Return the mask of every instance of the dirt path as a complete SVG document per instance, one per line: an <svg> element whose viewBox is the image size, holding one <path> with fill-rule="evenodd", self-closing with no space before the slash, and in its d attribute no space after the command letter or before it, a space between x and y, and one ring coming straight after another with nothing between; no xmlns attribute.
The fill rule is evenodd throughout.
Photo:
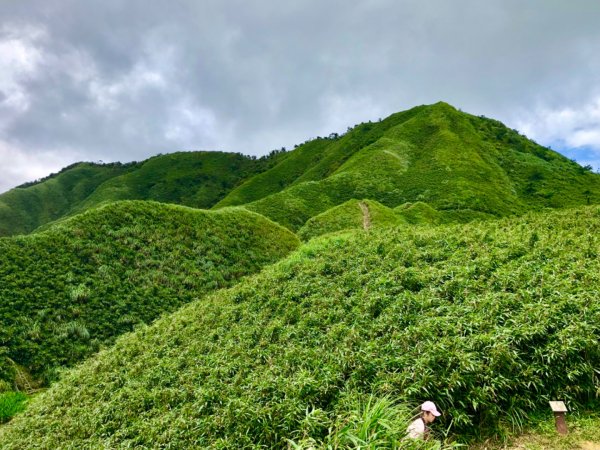
<svg viewBox="0 0 600 450"><path fill-rule="evenodd" d="M562 442L559 436L553 438L534 436L527 438L521 438L519 442L510 446L504 447L491 447L494 448L500 448L508 450L515 450L552 449L586 450L600 450L600 443L589 441L569 440L569 437L565 437L566 441ZM474 447L479 450L488 448L489 447Z"/></svg>
<svg viewBox="0 0 600 450"><path fill-rule="evenodd" d="M371 225L370 213L369 212L368 206L367 204L363 202L359 202L359 205L362 211L363 215L363 226L364 230L368 231Z"/></svg>

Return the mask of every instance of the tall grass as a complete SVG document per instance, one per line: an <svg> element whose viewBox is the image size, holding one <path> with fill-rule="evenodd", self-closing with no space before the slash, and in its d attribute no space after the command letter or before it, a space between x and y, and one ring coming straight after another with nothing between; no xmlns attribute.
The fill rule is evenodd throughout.
<svg viewBox="0 0 600 450"><path fill-rule="evenodd" d="M16 414L24 410L27 399L26 395L20 392L0 392L0 424L7 422Z"/></svg>
<svg viewBox="0 0 600 450"><path fill-rule="evenodd" d="M409 439L406 434L408 426L414 418L410 408L396 402L389 396L377 397L372 394L364 398L354 399L343 405L344 410L339 412L333 428L328 429L327 433L323 439L303 438L297 440L289 439L288 444L290 449L299 450L319 449L328 450L356 449L367 450L383 450L416 449L430 450L460 448L461 444L446 442L445 436L437 436L431 435L426 441ZM314 410L307 413L307 422L314 421L312 417L318 415Z"/></svg>
<svg viewBox="0 0 600 450"><path fill-rule="evenodd" d="M596 368L600 366L600 304L597 300L600 277L600 211L598 206L459 226L378 229L314 239L282 261L230 289L218 291L118 340L115 346L64 375L0 433L10 450L41 443L71 447L285 448L290 441L300 444L359 446L371 441L390 445L404 429L402 405L417 405L429 398L444 412L431 427L445 446L448 439L466 443L497 435L502 429L523 427L531 414L548 409L548 400L564 399L572 410L598 408Z"/></svg>
<svg viewBox="0 0 600 450"><path fill-rule="evenodd" d="M133 202L125 201L92 210L54 225L46 231L27 236L0 239L0 371L0 378L12 382L13 374L9 366L3 367L2 358L7 357L30 370L33 375L48 382L56 378L58 369L75 363L113 341L116 336L147 323L212 290L230 285L242 276L252 273L284 256L298 244L297 238L287 230L256 214L240 209L231 209L212 212L152 202Z"/></svg>

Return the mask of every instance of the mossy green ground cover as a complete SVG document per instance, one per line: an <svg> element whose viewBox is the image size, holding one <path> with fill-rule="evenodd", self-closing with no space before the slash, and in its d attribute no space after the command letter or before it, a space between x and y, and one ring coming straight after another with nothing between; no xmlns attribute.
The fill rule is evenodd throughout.
<svg viewBox="0 0 600 450"><path fill-rule="evenodd" d="M20 392L12 392L0 392L0 424L4 423L11 419L15 414L24 410L27 399L26 395Z"/></svg>
<svg viewBox="0 0 600 450"><path fill-rule="evenodd" d="M25 367L35 375L48 381L56 378L55 369L78 362L118 335L131 330L137 325L150 322L162 314L173 311L183 304L199 298L209 291L232 284L242 276L256 272L265 265L277 261L298 245L298 239L289 231L261 216L238 208L232 208L212 212L153 202L124 201L88 211L56 224L46 231L26 236L0 239L0 379L10 380L15 375L12 361Z"/></svg>
<svg viewBox="0 0 600 450"><path fill-rule="evenodd" d="M438 436L447 428L453 439L471 440L497 434L503 429L524 426L528 414L546 411L549 399L563 398L573 410L585 407L598 411L600 352L600 308L598 287L600 283L600 207L587 208L453 226L383 229L342 234L312 240L284 260L228 290L222 290L119 339L115 345L70 372L30 404L29 409L0 430L0 441L5 448L285 448L289 442L328 442L329 436L353 420L358 405L370 396L412 406L431 398L444 413L433 429Z"/></svg>

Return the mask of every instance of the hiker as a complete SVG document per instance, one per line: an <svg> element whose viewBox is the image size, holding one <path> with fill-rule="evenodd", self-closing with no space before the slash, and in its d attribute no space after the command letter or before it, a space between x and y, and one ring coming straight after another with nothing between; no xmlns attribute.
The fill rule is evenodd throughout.
<svg viewBox="0 0 600 450"><path fill-rule="evenodd" d="M408 426L407 431L408 437L416 439L425 439L429 431L428 425L434 421L436 417L440 416L441 414L437 409L435 404L431 401L425 401L420 408L421 412L420 417L415 420Z"/></svg>

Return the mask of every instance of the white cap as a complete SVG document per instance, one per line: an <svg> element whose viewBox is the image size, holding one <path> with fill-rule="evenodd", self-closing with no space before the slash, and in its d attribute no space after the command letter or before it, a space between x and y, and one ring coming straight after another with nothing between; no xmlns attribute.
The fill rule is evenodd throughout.
<svg viewBox="0 0 600 450"><path fill-rule="evenodd" d="M435 404L431 401L425 401L421 406L421 410L430 412L435 416L437 417L441 415L441 414L437 409Z"/></svg>

